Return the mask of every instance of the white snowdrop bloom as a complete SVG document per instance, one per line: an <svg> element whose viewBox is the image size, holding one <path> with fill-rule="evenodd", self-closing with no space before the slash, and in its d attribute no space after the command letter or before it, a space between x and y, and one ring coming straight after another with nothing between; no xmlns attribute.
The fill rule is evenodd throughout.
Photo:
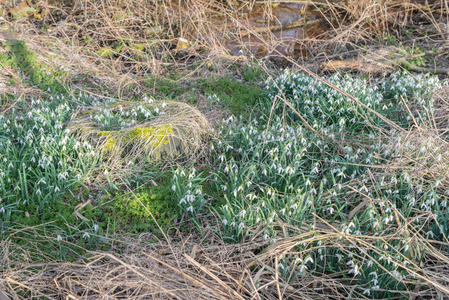
<svg viewBox="0 0 449 300"><path fill-rule="evenodd" d="M222 223L225 227L228 223L229 222L225 219L224 220L223 218Z"/></svg>
<svg viewBox="0 0 449 300"><path fill-rule="evenodd" d="M82 237L86 239L90 238L90 236L88 232L84 232L82 236Z"/></svg>
<svg viewBox="0 0 449 300"><path fill-rule="evenodd" d="M189 212L193 213L193 206L189 206L189 208L188 206L186 210Z"/></svg>
<svg viewBox="0 0 449 300"><path fill-rule="evenodd" d="M309 256L305 258L304 263L305 264L309 263L307 262L313 263L314 261L312 257L310 256Z"/></svg>
<svg viewBox="0 0 449 300"><path fill-rule="evenodd" d="M189 203L195 202L194 201L196 197L195 196L195 195L189 194L185 196L186 201Z"/></svg>
<svg viewBox="0 0 449 300"><path fill-rule="evenodd" d="M173 184L171 188L172 191L176 191L176 185Z"/></svg>
<svg viewBox="0 0 449 300"><path fill-rule="evenodd" d="M348 272L348 274L354 274L354 277L358 275L360 273L358 265L354 264L353 268L351 268Z"/></svg>
<svg viewBox="0 0 449 300"><path fill-rule="evenodd" d="M94 223L93 228L94 232L97 232L99 228L99 225L95 224Z"/></svg>
<svg viewBox="0 0 449 300"><path fill-rule="evenodd" d="M402 275L396 270L394 270L391 272L394 277L399 281L402 281L403 279Z"/></svg>

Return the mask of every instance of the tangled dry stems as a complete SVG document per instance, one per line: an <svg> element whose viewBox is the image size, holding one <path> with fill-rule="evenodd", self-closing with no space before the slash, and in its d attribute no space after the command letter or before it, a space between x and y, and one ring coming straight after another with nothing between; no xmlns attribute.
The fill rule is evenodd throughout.
<svg viewBox="0 0 449 300"><path fill-rule="evenodd" d="M75 83L89 82L99 89L104 83L120 96L126 93L138 93L145 89L144 83L148 74L161 76L170 69L190 68L191 62L209 60L220 62L223 58L240 60L229 53L237 49L253 49L252 43L263 49L260 53L269 57L282 57L281 53L323 59L323 49L330 50L360 41L367 42L377 36L383 37L390 31L413 23L425 17L443 35L439 25L448 13L447 0L434 1L426 6L417 1L345 1L334 3L326 1L303 2L304 19L314 21L316 25L305 26L304 34L284 40L270 24L277 24L273 6L279 2L267 1L185 1L175 4L170 1L144 1L90 0L86 1L37 1L36 6L41 8L43 17L41 21L31 21L43 25L49 26L45 32L37 30L24 19L15 24L19 32L17 38L26 40L32 50L40 54L40 59L47 64L66 71L66 81ZM266 29L251 27L251 11L256 8L261 11L260 16L269 23ZM179 39L186 39L188 49L177 49ZM285 6L291 1L279 1Z"/></svg>
<svg viewBox="0 0 449 300"><path fill-rule="evenodd" d="M36 262L29 258L34 254L4 239L1 244L2 277L0 279L0 289L13 298L20 298L26 296L43 296L47 298L67 297L73 299L108 299L112 298L155 299L311 299L318 297L325 297L331 299L341 299L348 295L359 298L366 298L354 289L358 284L349 279L343 280L338 274L315 276L305 276L298 280L288 282L279 278L278 262L284 257L291 255L307 255L307 252L298 252L296 246L301 244L322 241L322 247L336 247L340 249L355 248L365 254L369 249L382 254L383 249L372 246L379 237L342 234L327 224L321 224L317 230L299 233L270 245L265 242L257 240L235 244L226 244L215 238L213 243L186 238L175 246L169 241L160 241L156 243L149 243L145 241L128 240L124 249L113 252L87 251L86 256L73 262ZM415 243L425 250L425 264L421 266L414 265L412 261L405 268L416 275L415 290L402 292L402 296L412 297L437 297L449 293L449 281L445 275L448 271L449 259L439 248L441 244L435 244L415 232L411 232ZM384 240L402 238L396 235L385 236Z"/></svg>

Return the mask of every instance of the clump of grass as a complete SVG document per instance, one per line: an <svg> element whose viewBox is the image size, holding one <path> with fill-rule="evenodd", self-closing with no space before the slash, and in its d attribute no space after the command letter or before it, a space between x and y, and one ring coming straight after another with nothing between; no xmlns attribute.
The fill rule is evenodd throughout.
<svg viewBox="0 0 449 300"><path fill-rule="evenodd" d="M116 103L86 108L81 112L70 122L69 129L77 135L80 140L87 140L94 144L99 151L104 152L104 157L109 157L109 161L117 165L129 165L134 162L136 166L147 162L154 163L162 161L174 161L181 158L194 157L200 150L205 140L210 133L210 127L209 123L202 113L195 108L187 104L174 101L156 101L152 99L146 99L145 101Z"/></svg>

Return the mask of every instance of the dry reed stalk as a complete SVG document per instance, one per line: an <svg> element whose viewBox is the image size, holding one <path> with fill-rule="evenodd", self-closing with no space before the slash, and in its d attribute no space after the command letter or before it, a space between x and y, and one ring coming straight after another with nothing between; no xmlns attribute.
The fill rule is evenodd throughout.
<svg viewBox="0 0 449 300"><path fill-rule="evenodd" d="M23 21L18 23L19 34L18 38L25 39L45 63L67 71L67 82L87 81L98 87L99 82L109 85L119 96L129 92L138 93L145 89L143 84L148 73L159 77L172 68L188 68L191 62L204 59L219 61L226 57L236 60L229 53L229 48L237 46L244 48L253 43L268 57L280 57L276 49L284 49L286 54L300 56L307 54L309 60L324 54L320 50L332 51L337 47L344 47L356 41L368 42L373 38L414 23L416 19L424 18L442 33L439 24L448 18L447 0L435 1L427 6L417 1L408 0L394 1L354 1L350 0L337 2L319 1L304 2L298 1L251 1L245 2L227 1L185 1L175 4L169 1L145 1L90 0L86 1L39 1L35 4L42 10L42 21L31 21L38 24L49 26L46 32L39 31ZM304 4L304 18L298 21L307 23L309 19L314 22L321 22L315 31L314 26L304 27L305 34L286 41L275 34L278 29L285 29L295 23L274 27L276 5L291 5ZM261 11L261 17L271 26L259 28L250 25L249 19L255 11ZM180 38L187 41L187 49L175 49ZM307 15L306 11L313 11L313 17ZM79 74L92 74L87 77Z"/></svg>

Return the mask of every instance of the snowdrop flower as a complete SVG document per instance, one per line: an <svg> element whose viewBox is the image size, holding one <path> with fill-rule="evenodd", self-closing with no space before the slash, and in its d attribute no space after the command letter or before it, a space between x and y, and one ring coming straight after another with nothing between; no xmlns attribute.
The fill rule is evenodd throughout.
<svg viewBox="0 0 449 300"><path fill-rule="evenodd" d="M308 262L313 263L313 258L310 256L309 256L304 260L304 264L307 264Z"/></svg>

